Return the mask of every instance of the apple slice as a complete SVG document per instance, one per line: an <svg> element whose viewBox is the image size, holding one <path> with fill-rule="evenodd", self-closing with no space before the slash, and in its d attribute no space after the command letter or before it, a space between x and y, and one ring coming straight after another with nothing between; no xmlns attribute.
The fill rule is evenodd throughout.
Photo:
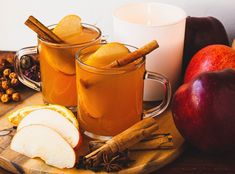
<svg viewBox="0 0 235 174"><path fill-rule="evenodd" d="M72 111L63 106L59 105L52 104L48 105L47 104L43 104L41 105L33 105L24 107L13 112L9 114L8 115L8 120L13 124L17 126L25 116L26 116L33 111L40 109L48 109L53 110L61 114L62 115L72 123L73 123L76 128L79 128L78 122L76 117L75 116L72 112Z"/></svg>
<svg viewBox="0 0 235 174"><path fill-rule="evenodd" d="M42 125L31 125L23 128L18 132L15 135L12 140L10 147L13 150L17 152L25 155L31 158L39 157L40 158L45 161L46 164L59 168L72 168L75 164L76 157L75 154L74 150L72 148L58 133L52 129Z"/></svg>
<svg viewBox="0 0 235 174"><path fill-rule="evenodd" d="M87 64L96 67L103 67L111 63L112 62L121 58L128 54L129 52L128 48L126 48L123 44L115 42L111 42L111 43L106 44L100 47L96 52L89 56L85 62Z"/></svg>
<svg viewBox="0 0 235 174"><path fill-rule="evenodd" d="M46 126L53 129L59 133L73 148L76 147L79 142L80 138L78 130L74 125L63 116L59 113L53 110L47 109L38 109L40 110L36 110L30 113L25 117L22 120L19 124L17 128L17 131L19 131L23 128L30 125L38 124Z"/></svg>
<svg viewBox="0 0 235 174"><path fill-rule="evenodd" d="M48 50L44 54L45 59L47 60L48 64L56 70L64 73L70 75L75 75L75 63L74 56L77 49L67 48L56 49L53 47L49 47L45 45L45 50ZM66 16L61 20L60 21L53 30L54 33L62 39L65 43L70 44L76 44L81 39L80 36L83 32L81 23L81 19L79 16L73 15L69 15L67 16ZM42 46L44 46L43 43Z"/></svg>
<svg viewBox="0 0 235 174"><path fill-rule="evenodd" d="M73 44L76 43L77 38L78 38L77 36L82 33L82 31L81 18L79 16L75 15L67 15L61 20L60 21L53 30L53 32L57 35L64 41L67 43Z"/></svg>

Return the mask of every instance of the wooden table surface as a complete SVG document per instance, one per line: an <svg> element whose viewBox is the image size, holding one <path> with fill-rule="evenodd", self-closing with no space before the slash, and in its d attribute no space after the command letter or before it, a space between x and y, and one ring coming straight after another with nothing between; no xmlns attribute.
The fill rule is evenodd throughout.
<svg viewBox="0 0 235 174"><path fill-rule="evenodd" d="M161 169L156 172L151 173L153 174L235 174L235 153L227 155L223 155L219 156L205 154L188 145L188 146L184 153L175 161L169 165ZM0 174L12 174L8 172L0 168Z"/></svg>
<svg viewBox="0 0 235 174"><path fill-rule="evenodd" d="M186 149L180 157L175 161L169 165L153 173L160 174L235 174L235 153L226 154L220 155L216 155L206 154L202 152L201 152L189 145L187 145ZM4 51L0 51L0 59L5 56L10 55L12 55ZM0 174L10 174L10 173L0 168Z"/></svg>

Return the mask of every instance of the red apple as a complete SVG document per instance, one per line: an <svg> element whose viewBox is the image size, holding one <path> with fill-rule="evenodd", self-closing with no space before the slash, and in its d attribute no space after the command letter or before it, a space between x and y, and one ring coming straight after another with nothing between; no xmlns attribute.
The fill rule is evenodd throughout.
<svg viewBox="0 0 235 174"><path fill-rule="evenodd" d="M198 76L193 80L188 83L182 85L176 92L173 97L172 104L172 110L173 116L176 126L182 135L187 140L192 144L202 150L208 152L226 151L229 150L234 149L235 145L235 71L231 69L225 69L227 70L212 72L207 72L203 73Z"/></svg>
<svg viewBox="0 0 235 174"><path fill-rule="evenodd" d="M184 79L184 83L188 82L198 75L203 72L211 71L222 70L226 68L230 68L235 69L235 50L227 46L223 45L211 45L202 49L195 54L191 60L186 70L185 76Z"/></svg>
<svg viewBox="0 0 235 174"><path fill-rule="evenodd" d="M217 19L213 17L187 17L186 22L185 36L184 49L182 72L184 75L187 66L194 54L206 46L214 44L218 44L229 45L228 37L225 29L222 23Z"/></svg>

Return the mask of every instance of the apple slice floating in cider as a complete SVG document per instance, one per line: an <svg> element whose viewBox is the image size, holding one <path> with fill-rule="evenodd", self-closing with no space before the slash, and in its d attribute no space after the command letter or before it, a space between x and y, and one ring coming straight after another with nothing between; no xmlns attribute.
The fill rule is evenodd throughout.
<svg viewBox="0 0 235 174"><path fill-rule="evenodd" d="M64 42L72 44L76 43L78 36L78 35L82 33L82 31L81 18L79 16L75 15L67 15L59 22L53 30L54 33L61 38Z"/></svg>
<svg viewBox="0 0 235 174"><path fill-rule="evenodd" d="M96 67L103 67L109 64L114 61L119 59L125 56L129 53L129 49L122 44L120 44L122 43L112 42L101 46L96 52L89 56L85 62L87 64Z"/></svg>
<svg viewBox="0 0 235 174"><path fill-rule="evenodd" d="M66 74L73 75L75 74L75 62L74 58L75 50L69 49L68 49L61 47L61 49L56 49L53 47L47 46L42 44L41 47L46 47L43 49L48 51L45 53L45 57L49 65L55 69L55 70L60 71ZM66 43L69 44L76 44L80 38L79 35L81 35L83 31L82 30L81 19L79 16L73 15L68 15L63 18L56 26L53 30L54 33Z"/></svg>
<svg viewBox="0 0 235 174"><path fill-rule="evenodd" d="M13 138L10 147L13 150L20 153L32 158L38 157L42 159L46 162L46 164L60 168L72 168L75 164L76 157L75 154L74 150L72 148L58 133L52 129L42 125L31 125L23 128L19 130Z"/></svg>

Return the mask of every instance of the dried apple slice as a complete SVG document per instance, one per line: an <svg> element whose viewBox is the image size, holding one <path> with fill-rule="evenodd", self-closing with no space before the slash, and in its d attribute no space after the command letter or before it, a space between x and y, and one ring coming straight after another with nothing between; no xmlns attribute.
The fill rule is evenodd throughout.
<svg viewBox="0 0 235 174"><path fill-rule="evenodd" d="M112 62L121 58L128 54L129 52L128 48L123 45L123 44L115 42L111 42L111 43L106 44L100 47L96 52L89 56L85 62L86 64L97 67L102 67L111 63Z"/></svg>
<svg viewBox="0 0 235 174"><path fill-rule="evenodd" d="M38 109L40 110L36 110L30 113L25 117L23 119L20 123L17 128L17 131L19 131L23 128L30 125L38 124L46 126L53 129L61 135L73 148L76 147L79 142L80 138L78 130L71 122L67 120L64 116L57 112L49 109Z"/></svg>
<svg viewBox="0 0 235 174"><path fill-rule="evenodd" d="M23 128L18 132L15 135L12 140L10 147L13 150L17 152L27 156L31 158L39 157L40 158L46 162L46 164L56 167L61 168L72 168L75 164L76 157L75 154L74 150L72 148L58 133L52 129L45 126L39 125L31 125Z"/></svg>

